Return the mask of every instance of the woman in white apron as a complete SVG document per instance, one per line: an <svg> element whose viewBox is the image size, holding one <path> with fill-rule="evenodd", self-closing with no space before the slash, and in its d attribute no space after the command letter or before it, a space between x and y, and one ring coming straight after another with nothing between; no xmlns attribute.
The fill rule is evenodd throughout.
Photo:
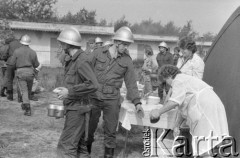
<svg viewBox="0 0 240 158"><path fill-rule="evenodd" d="M163 76L167 83L172 86L172 94L164 107L158 110L156 109L150 112L150 117L153 119L159 119L160 115L178 106L181 116L187 120L187 124L190 128L190 132L193 137L192 141L193 155L196 156L203 156L207 155L209 150L221 143L221 139L225 136L229 135L227 120L224 106L219 98L210 86L198 78L187 75L181 73L177 67L171 65L167 65L162 67L160 71L160 75ZM212 135L218 137L218 141L216 140L212 141L214 145L209 146L207 140L203 141L198 142L195 138L197 136L206 138L210 136L212 131ZM176 122L176 127L180 127L180 122Z"/></svg>

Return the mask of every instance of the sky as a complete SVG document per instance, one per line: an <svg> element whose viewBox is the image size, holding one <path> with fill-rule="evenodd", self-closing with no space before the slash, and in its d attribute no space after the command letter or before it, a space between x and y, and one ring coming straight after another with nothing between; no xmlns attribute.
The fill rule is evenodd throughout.
<svg viewBox="0 0 240 158"><path fill-rule="evenodd" d="M185 25L187 21L192 20L193 28L197 32L201 35L205 33L210 32L216 35L230 16L237 8L240 4L240 0L58 0L56 7L57 11L60 16L65 14L69 11L73 13L77 12L84 7L86 9L90 11L95 10L97 15L96 18L99 22L100 19L105 19L109 22L113 22L125 15L126 20L133 24L133 23L137 22L139 23L143 20L151 19L155 22L161 21L162 24L165 24L170 21L173 21L175 25L181 27Z"/></svg>

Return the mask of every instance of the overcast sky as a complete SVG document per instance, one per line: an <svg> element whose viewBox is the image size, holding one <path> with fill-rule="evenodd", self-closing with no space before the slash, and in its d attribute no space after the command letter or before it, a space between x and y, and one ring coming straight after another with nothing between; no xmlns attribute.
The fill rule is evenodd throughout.
<svg viewBox="0 0 240 158"><path fill-rule="evenodd" d="M193 24L194 30L202 34L207 32L218 33L226 21L229 17L235 10L240 4L240 0L58 0L57 6L57 10L60 15L66 14L69 10L70 12L75 13L84 7L88 10L96 10L97 16L98 21L103 18L107 20L108 22L115 21L124 15L125 15L126 19L132 23L139 22L151 18L152 20L157 22L160 21L165 25L168 21L172 21L178 26L183 26L188 20L192 20Z"/></svg>

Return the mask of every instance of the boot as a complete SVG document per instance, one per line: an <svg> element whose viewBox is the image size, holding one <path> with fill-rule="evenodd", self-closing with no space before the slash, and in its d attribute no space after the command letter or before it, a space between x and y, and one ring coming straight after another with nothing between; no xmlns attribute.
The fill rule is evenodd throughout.
<svg viewBox="0 0 240 158"><path fill-rule="evenodd" d="M91 152L92 144L88 145L87 144L87 149L89 154L91 154Z"/></svg>
<svg viewBox="0 0 240 158"><path fill-rule="evenodd" d="M22 97L23 96L18 95L18 102L21 103L23 102Z"/></svg>
<svg viewBox="0 0 240 158"><path fill-rule="evenodd" d="M6 89L6 87L4 87L1 89L1 93L0 96L2 97L6 97L5 91Z"/></svg>
<svg viewBox="0 0 240 158"><path fill-rule="evenodd" d="M109 148L105 147L105 149L104 158L113 158L114 152L114 148Z"/></svg>
<svg viewBox="0 0 240 158"><path fill-rule="evenodd" d="M21 107L24 112L26 109L26 104L23 104L22 102Z"/></svg>
<svg viewBox="0 0 240 158"><path fill-rule="evenodd" d="M11 101L13 101L13 90L7 90L7 99Z"/></svg>
<svg viewBox="0 0 240 158"><path fill-rule="evenodd" d="M31 109L30 104L24 104L25 106L25 111L24 115L29 116L31 116Z"/></svg>

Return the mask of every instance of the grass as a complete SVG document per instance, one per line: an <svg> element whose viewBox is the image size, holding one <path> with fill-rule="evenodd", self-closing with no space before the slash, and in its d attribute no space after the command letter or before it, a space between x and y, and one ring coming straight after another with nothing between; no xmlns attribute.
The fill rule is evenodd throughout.
<svg viewBox="0 0 240 158"><path fill-rule="evenodd" d="M64 119L58 119L47 117L47 106L45 103L45 99L48 99L43 97L37 102L31 102L33 114L33 116L31 117L24 116L22 111L20 108L20 104L15 101L9 103L5 98L1 98L0 111L0 118L1 122L0 127L0 143L4 144L5 148L0 148L0 158L52 158L56 157L55 152L58 140L60 136L64 123ZM136 128L130 132L128 147L127 153L131 157L141 157L142 147L143 149L142 140L141 128ZM100 124L95 136L95 141L93 145L93 150L92 157L98 157L99 155L103 155L104 150L103 141L103 130ZM117 137L117 143L118 145L114 155L117 157L121 157L124 148L125 134L125 130L120 127ZM48 92L44 92L49 96L53 97L54 94ZM136 129L140 130L136 133ZM14 97L16 98L16 94Z"/></svg>

